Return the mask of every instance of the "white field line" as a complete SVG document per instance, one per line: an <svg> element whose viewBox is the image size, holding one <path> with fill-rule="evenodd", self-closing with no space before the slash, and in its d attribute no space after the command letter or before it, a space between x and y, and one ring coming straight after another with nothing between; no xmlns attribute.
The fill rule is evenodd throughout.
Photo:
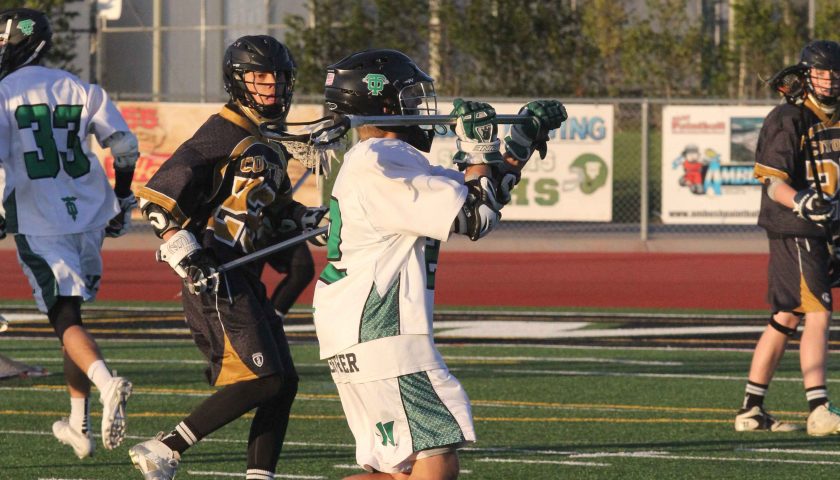
<svg viewBox="0 0 840 480"><path fill-rule="evenodd" d="M608 467L612 465L607 463L591 462L563 461L545 460L527 460L513 459L491 458L480 458L475 461L481 462L504 463L538 464L563 465L571 466L594 467Z"/></svg>
<svg viewBox="0 0 840 480"><path fill-rule="evenodd" d="M356 445L348 444L323 443L284 441L284 445L306 447L329 448L341 448L354 449ZM52 432L42 431L12 430L0 430L0 434L17 435L53 436ZM205 437L200 442L234 444L247 444L247 440L228 439L222 438ZM150 434L149 436L127 435L124 438L134 440L147 440L154 436ZM100 437L99 434L94 433L93 437Z"/></svg>
<svg viewBox="0 0 840 480"><path fill-rule="evenodd" d="M488 356L466 356L448 355L444 357L446 361L468 361L507 362L545 362L615 364L628 365L657 366L682 366L685 362L671 361L647 361L610 358L582 357L543 357L521 356L500 357ZM205 360L132 359L131 359L106 358L108 364L182 364L207 365ZM14 360L25 362L36 362L63 363L63 357L21 357L15 356ZM310 367L327 367L327 362L321 363L296 363L295 366Z"/></svg>
<svg viewBox="0 0 840 480"><path fill-rule="evenodd" d="M512 362L560 362L567 363L571 362L588 363L603 363L614 364L656 366L683 366L684 362L666 361L646 361L606 358L586 357L544 357L522 356L505 357L483 356L462 356L448 355L444 357L446 361L452 360L473 361Z"/></svg>
<svg viewBox="0 0 840 480"><path fill-rule="evenodd" d="M434 322L435 335L441 338L452 337L478 339L484 338L521 339L552 339L589 338L648 337L731 334L736 333L756 333L764 331L766 327L762 325L687 326L638 328L585 328L590 326L591 322L539 322L523 320L501 321L482 321L442 320ZM169 328L154 328L131 330L137 333L156 334L189 334L189 329L185 327ZM290 333L311 333L316 331L314 325L285 325L284 330ZM27 314L10 314L8 318L11 330L15 323L34 320ZM831 331L840 331L840 327L831 327ZM90 326L95 329L95 325Z"/></svg>
<svg viewBox="0 0 840 480"><path fill-rule="evenodd" d="M232 477L242 478L243 474L240 472L229 472L207 471L203 471L187 470L186 473L193 476ZM281 479L319 480L327 479L326 477L320 476L287 474L275 473L274 478Z"/></svg>
<svg viewBox="0 0 840 480"><path fill-rule="evenodd" d="M558 370L544 370L512 369L494 368L493 373L517 373L539 375L578 376L611 376L645 378L697 379L702 380L737 381L745 381L746 375L738 376L710 375L684 374L648 373L616 372L594 371ZM790 377L774 377L773 381L790 382L801 382L802 378ZM454 372L471 370L471 367L454 367L449 369ZM835 383L840 382L840 378L833 380L826 380L830 383Z"/></svg>
<svg viewBox="0 0 840 480"><path fill-rule="evenodd" d="M754 353L754 347L706 347L652 346L608 346L586 345L542 344L532 344L496 342L489 341L464 344L440 344L436 346L441 350L454 349L460 350L492 347L496 348L519 349L562 350L611 351L641 351L664 352L699 352L704 351L717 352ZM110 339L96 339L99 344L144 344L142 343L193 345L193 341L189 339L154 339L112 338ZM55 345L55 340L50 338L25 336L7 337L0 334L0 342L43 341ZM316 345L315 341L309 341L290 339L289 343L293 345ZM840 353L840 349L831 349L829 353Z"/></svg>
<svg viewBox="0 0 840 480"><path fill-rule="evenodd" d="M583 458L608 456L613 457L640 458L670 460L716 461L727 462L777 463L792 464L797 464L840 465L840 462L828 461L804 460L799 460L768 458L730 457L702 456L680 455L671 455L666 452L595 452L597 453L577 454L569 457L572 458Z"/></svg>
<svg viewBox="0 0 840 480"><path fill-rule="evenodd" d="M813 450L801 449L764 448L743 448L736 451L739 451L761 453L778 453L791 454L814 455L840 456L840 451Z"/></svg>

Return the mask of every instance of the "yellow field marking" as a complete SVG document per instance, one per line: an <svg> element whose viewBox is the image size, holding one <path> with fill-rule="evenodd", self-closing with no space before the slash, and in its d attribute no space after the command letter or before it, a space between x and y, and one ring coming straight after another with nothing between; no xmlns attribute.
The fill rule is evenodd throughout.
<svg viewBox="0 0 840 480"><path fill-rule="evenodd" d="M724 424L731 423L732 419L701 419L679 418L642 418L638 419L603 417L475 417L474 421L481 422L535 423L539 422L560 423L620 423L653 424L669 423L674 424L694 424L701 423ZM53 417L66 415L66 412L50 411L4 410L0 410L0 415L33 416L42 416ZM133 418L180 417L186 416L188 412L130 412L129 416ZM289 417L294 420L345 420L344 415L311 415L293 414ZM253 418L253 414L249 413L240 417L248 419ZM91 416L101 416L101 414L92 411Z"/></svg>
<svg viewBox="0 0 840 480"><path fill-rule="evenodd" d="M475 399L470 402L475 406L486 406L501 405L513 407L535 407L589 410L597 410L601 409L635 411L662 412L680 412L726 414L731 414L735 410L724 408L698 407L677 407L646 405L570 403L505 400L483 400ZM203 394L210 395L218 390L212 389L186 389L143 387L134 389L134 393L185 394ZM339 396L335 394L311 394L299 393L295 398L309 400L338 400ZM66 387L61 385L33 385L32 388L56 391L64 391ZM779 416L805 417L805 413L797 411L777 411L773 413Z"/></svg>
<svg viewBox="0 0 840 480"><path fill-rule="evenodd" d="M17 410L0 410L0 416L6 415L25 416L46 416L50 417L61 416L66 416L68 412L56 411L39 411ZM128 415L132 418L178 417L185 417L190 412L140 412L130 411ZM292 414L289 418L303 420L343 420L346 418L342 415L312 415ZM239 418L253 418L254 414L248 413ZM100 412L91 412L90 416L101 416Z"/></svg>

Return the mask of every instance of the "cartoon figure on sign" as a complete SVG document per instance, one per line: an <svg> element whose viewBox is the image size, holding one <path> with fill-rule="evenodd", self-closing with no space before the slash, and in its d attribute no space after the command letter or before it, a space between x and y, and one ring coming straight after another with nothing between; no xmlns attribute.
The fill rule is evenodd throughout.
<svg viewBox="0 0 840 480"><path fill-rule="evenodd" d="M570 178L563 182L563 191L570 191L579 188L582 193L589 195L606 184L608 173L607 165L605 161L598 156L590 153L586 153L576 158L569 167Z"/></svg>
<svg viewBox="0 0 840 480"><path fill-rule="evenodd" d="M680 185L688 188L692 193L700 195L705 193L704 180L705 166L700 156L699 148L695 145L689 144L684 149L680 155L672 163L672 168L676 169L682 166L684 174L679 180Z"/></svg>
<svg viewBox="0 0 840 480"><path fill-rule="evenodd" d="M704 152L703 164L705 164L704 173L704 189L707 191L711 190L715 195L719 196L722 194L721 189L721 161L720 154L713 149L707 148Z"/></svg>

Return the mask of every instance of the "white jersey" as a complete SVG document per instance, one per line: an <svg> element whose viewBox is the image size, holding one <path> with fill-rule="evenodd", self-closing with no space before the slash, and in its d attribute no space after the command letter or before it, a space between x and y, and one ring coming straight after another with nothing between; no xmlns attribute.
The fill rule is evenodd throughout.
<svg viewBox="0 0 840 480"><path fill-rule="evenodd" d="M55 235L79 233L103 228L121 210L102 166L90 149L89 135L94 134L100 144L116 131L129 131L125 121L101 87L87 84L68 72L39 66L27 66L13 72L0 81L0 158L6 174L3 198L9 232L30 235Z"/></svg>
<svg viewBox="0 0 840 480"><path fill-rule="evenodd" d="M432 335L432 324L434 279L440 242L447 239L458 210L463 206L467 193L462 174L456 171L431 165L422 153L401 140L374 138L359 143L346 153L332 191L327 266L316 284L313 305L316 330L320 345L320 358L328 358L356 344L398 335Z"/></svg>

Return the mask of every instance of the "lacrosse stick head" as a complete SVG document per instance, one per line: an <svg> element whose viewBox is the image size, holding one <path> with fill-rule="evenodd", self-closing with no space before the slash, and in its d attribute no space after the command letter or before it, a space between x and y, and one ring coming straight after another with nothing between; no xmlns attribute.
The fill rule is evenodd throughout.
<svg viewBox="0 0 840 480"><path fill-rule="evenodd" d="M808 68L800 64L784 68L771 77L767 82L770 87L781 94L787 102L794 104L800 103L805 99L806 85L806 76Z"/></svg>

